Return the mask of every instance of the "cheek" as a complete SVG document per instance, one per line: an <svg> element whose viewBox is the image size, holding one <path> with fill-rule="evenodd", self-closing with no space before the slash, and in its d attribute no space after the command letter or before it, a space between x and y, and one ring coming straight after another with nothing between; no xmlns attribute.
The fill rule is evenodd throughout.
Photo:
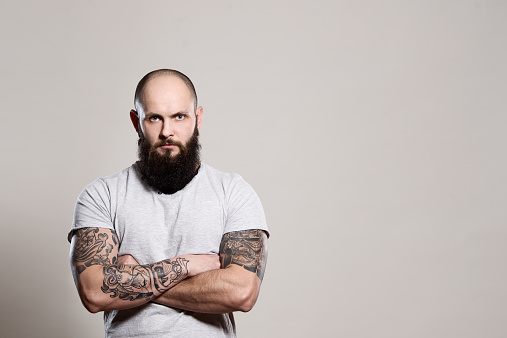
<svg viewBox="0 0 507 338"><path fill-rule="evenodd" d="M142 127L144 127L144 135L147 140L151 143L152 143L157 140L158 140L159 133L155 127L156 126L150 125L146 125L146 124Z"/></svg>
<svg viewBox="0 0 507 338"><path fill-rule="evenodd" d="M172 130L173 133L176 139L180 141L183 140L187 139L189 134L189 126L186 124L188 123L181 123L179 124L174 126Z"/></svg>
<svg viewBox="0 0 507 338"><path fill-rule="evenodd" d="M196 125L196 120L191 120L193 121L189 121L185 126L185 134L187 137L191 137L193 135L195 128L196 130L197 123Z"/></svg>
<svg viewBox="0 0 507 338"><path fill-rule="evenodd" d="M184 137L184 141L187 142L192 138L194 131L194 129L189 129L185 131Z"/></svg>

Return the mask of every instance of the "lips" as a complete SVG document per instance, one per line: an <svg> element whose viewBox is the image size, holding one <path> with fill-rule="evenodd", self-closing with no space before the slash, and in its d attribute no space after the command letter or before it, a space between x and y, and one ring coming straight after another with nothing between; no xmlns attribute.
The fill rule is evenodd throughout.
<svg viewBox="0 0 507 338"><path fill-rule="evenodd" d="M183 148L182 144L177 141L169 140L164 140L166 141L162 141L155 145L156 148L168 149L172 149L177 148L181 149Z"/></svg>
<svg viewBox="0 0 507 338"><path fill-rule="evenodd" d="M164 143L157 146L163 149L169 149L180 148L180 145L177 143Z"/></svg>

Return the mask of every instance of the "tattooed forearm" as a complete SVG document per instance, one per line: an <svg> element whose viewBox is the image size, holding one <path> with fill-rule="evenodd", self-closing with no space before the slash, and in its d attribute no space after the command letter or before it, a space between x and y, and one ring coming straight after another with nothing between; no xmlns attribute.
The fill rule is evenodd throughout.
<svg viewBox="0 0 507 338"><path fill-rule="evenodd" d="M134 301L138 300L137 305L142 304L158 296L188 276L188 259L180 257L173 258L150 264L140 265L134 260L135 264L118 264L118 258L119 242L114 230L103 228L86 228L76 230L72 242L71 255L72 259L71 264L76 285L82 285L77 289L86 293L84 304L91 311L101 311L105 309L123 308L126 304L118 300ZM88 273L83 273L86 269L90 269ZM94 296L88 298L88 293ZM93 301L87 300L94 297Z"/></svg>
<svg viewBox="0 0 507 338"><path fill-rule="evenodd" d="M175 258L166 260L152 264L144 265L107 265L103 267L104 281L101 290L112 298L118 297L123 300L127 300L132 301L143 298L150 300L169 289L174 283L178 283L188 275L187 265L189 261L183 258ZM157 294L153 293L156 289Z"/></svg>
<svg viewBox="0 0 507 338"><path fill-rule="evenodd" d="M172 284L177 283L184 279L188 274L188 270L187 265L189 261L183 258L179 257L174 259L169 259L149 265L151 270L153 271L154 277L155 288L161 293L167 290Z"/></svg>
<svg viewBox="0 0 507 338"><path fill-rule="evenodd" d="M75 245L72 257L76 265L76 269L79 275L88 267L98 264L107 264L116 263L116 255L111 255L111 253L113 246L110 242L111 240L116 246L118 242L116 235L109 229L102 229L96 228L87 228L76 231ZM109 236L106 232L110 232Z"/></svg>
<svg viewBox="0 0 507 338"><path fill-rule="evenodd" d="M232 263L243 267L247 270L255 273L262 281L267 261L267 237L264 231L260 230L245 230L243 231L230 232L224 235L220 247L220 256L223 269Z"/></svg>

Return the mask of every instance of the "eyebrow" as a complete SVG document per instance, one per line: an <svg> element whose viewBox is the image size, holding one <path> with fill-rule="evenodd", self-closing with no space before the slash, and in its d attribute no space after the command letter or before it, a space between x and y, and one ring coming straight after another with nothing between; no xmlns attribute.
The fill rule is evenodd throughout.
<svg viewBox="0 0 507 338"><path fill-rule="evenodd" d="M178 112L168 115L172 117L174 116L179 115L189 115L189 112L187 111L178 111ZM152 112L149 112L145 113L145 115L146 117L151 116L162 116L163 114Z"/></svg>

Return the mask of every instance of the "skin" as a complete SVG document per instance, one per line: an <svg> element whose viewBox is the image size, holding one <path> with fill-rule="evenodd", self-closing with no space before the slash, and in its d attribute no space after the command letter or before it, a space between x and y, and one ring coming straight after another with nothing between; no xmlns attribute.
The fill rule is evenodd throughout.
<svg viewBox="0 0 507 338"><path fill-rule="evenodd" d="M215 255L182 255L151 264L141 265L118 258L119 242L113 230L101 228L83 228L75 231L71 243L71 267L80 298L87 310L93 313L100 311L122 309L126 309L142 305L160 295L186 278L197 275L203 272L220 268L219 258Z"/></svg>
<svg viewBox="0 0 507 338"><path fill-rule="evenodd" d="M180 152L180 146L177 144L185 144L191 137L196 126L199 131L201 125L203 113L203 109L200 105L194 112L194 105L192 96L184 82L175 76L159 75L149 80L144 89L143 101L139 109L145 110L140 114L132 109L130 113L131 120L137 133L140 134L139 122L143 123L144 136L149 142L152 147L156 147L157 152L161 154L170 151L170 156L174 156ZM140 122L138 116L145 116Z"/></svg>
<svg viewBox="0 0 507 338"><path fill-rule="evenodd" d="M216 313L226 313L234 311L248 312L254 305L259 293L267 258L267 237L264 232L247 230L238 232L233 236L226 234L222 240L220 256L222 264L220 270L206 272L178 283L177 287L153 300L159 304L197 312ZM168 139L185 144L192 135L194 126L200 129L203 113L203 109L200 105L192 115L194 104L192 96L184 82L175 76L160 75L150 80L144 88L144 97L139 109L144 109L143 115L131 110L131 119L137 133L140 133L138 116L145 116L143 122L144 135L152 146L161 154L171 148L176 155L178 148L163 145ZM230 250L237 247L247 239L257 246L263 248L262 254L258 253L249 258L250 262L246 264L239 263L243 260L240 250ZM122 258L131 263L135 264L135 258L130 256ZM254 272L252 266L258 266Z"/></svg>
<svg viewBox="0 0 507 338"><path fill-rule="evenodd" d="M208 271L185 280L153 300L160 304L185 310L204 313L227 313L235 311L249 312L255 304L258 297L267 261L267 234L263 230L252 229L227 233L223 236L220 247L220 253L221 269Z"/></svg>
<svg viewBox="0 0 507 338"><path fill-rule="evenodd" d="M71 266L78 291L84 305L91 312L131 308L152 301L164 305L185 310L207 313L226 313L234 311L249 311L254 305L257 299L267 260L267 236L262 230L244 230L225 234L220 245L220 257L216 255L182 255L151 264L139 265L133 256L127 255L118 257L119 242L112 230L99 228L84 228L76 231L71 241ZM143 135L160 155L170 151L169 157L181 152L180 146L187 143L196 127L200 129L203 113L202 106L195 110L192 95L182 80L172 75L158 75L149 80L144 89L143 101L139 108L144 110L139 114L134 110L130 110L130 118L137 133L141 135L140 123L144 131ZM140 122L138 116L145 116Z"/></svg>

